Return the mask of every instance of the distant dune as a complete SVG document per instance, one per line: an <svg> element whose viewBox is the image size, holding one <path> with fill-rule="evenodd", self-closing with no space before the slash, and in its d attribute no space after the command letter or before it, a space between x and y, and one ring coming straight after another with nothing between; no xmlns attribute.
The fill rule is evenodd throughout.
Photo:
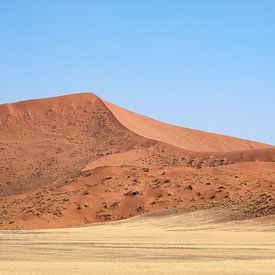
<svg viewBox="0 0 275 275"><path fill-rule="evenodd" d="M238 204L243 210L231 218L234 219L271 215L275 213L275 147L267 144L170 125L153 119L136 114L111 104L91 93L83 93L46 99L31 100L10 104L0 104L0 205L0 228L6 229L39 228L52 228L81 225L97 222L117 220L165 209L187 208L230 207Z"/></svg>

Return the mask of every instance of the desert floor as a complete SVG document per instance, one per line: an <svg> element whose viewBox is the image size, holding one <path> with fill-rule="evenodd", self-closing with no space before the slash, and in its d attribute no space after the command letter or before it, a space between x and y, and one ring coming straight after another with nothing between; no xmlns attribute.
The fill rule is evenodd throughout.
<svg viewBox="0 0 275 275"><path fill-rule="evenodd" d="M0 231L0 274L189 274L275 274L275 221L274 217L261 218L247 221L216 223L225 210L202 210L193 213L168 215L153 215L138 217L118 222L114 222L86 227L49 230L15 231Z"/></svg>

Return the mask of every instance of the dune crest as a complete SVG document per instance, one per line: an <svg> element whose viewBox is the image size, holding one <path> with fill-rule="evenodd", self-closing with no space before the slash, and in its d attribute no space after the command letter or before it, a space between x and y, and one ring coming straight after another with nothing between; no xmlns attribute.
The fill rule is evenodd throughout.
<svg viewBox="0 0 275 275"><path fill-rule="evenodd" d="M104 103L115 116L125 127L142 136L167 143L184 149L195 151L207 151L205 152L214 151L222 151L226 152L231 151L237 151L251 149L273 147L270 145L246 140L223 135L215 134L176 126L161 122L154 119L131 112L119 107L104 100L103 101Z"/></svg>

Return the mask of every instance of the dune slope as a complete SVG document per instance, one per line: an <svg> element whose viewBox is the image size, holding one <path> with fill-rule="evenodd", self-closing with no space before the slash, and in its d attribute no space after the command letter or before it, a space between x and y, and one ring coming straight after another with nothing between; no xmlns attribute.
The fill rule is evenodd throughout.
<svg viewBox="0 0 275 275"><path fill-rule="evenodd" d="M190 209L215 207L221 205L226 208L235 205L234 209L239 211L235 216L232 211L232 219L242 219L275 214L275 163L246 162L236 164L198 169L182 167L168 167L161 169L151 169L132 166L108 167L106 166L84 171L77 177L64 179L62 182L54 183L48 186L18 195L8 196L0 199L1 208L0 213L0 228L19 229L46 228L54 228L71 226L124 219L146 213L167 209L191 207Z"/></svg>
<svg viewBox="0 0 275 275"><path fill-rule="evenodd" d="M123 151L138 147L145 147L154 142L134 134L121 125L97 96L88 93L38 100L25 101L13 104L6 104L0 105L0 170L0 195L7 195L16 194L46 185L69 175L73 175L83 169L87 163L105 155Z"/></svg>

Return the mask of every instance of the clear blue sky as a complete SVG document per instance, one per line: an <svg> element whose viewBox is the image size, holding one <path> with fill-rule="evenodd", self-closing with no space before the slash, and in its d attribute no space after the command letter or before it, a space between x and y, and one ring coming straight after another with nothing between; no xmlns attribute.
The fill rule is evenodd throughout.
<svg viewBox="0 0 275 275"><path fill-rule="evenodd" d="M81 91L92 91L114 103L137 112L168 122L194 128L266 142L275 145L275 1L261 0L215 0L177 0L137 0L113 1L55 0L40 1L34 0L2 0L0 6L0 103L11 102L25 99L45 97Z"/></svg>

